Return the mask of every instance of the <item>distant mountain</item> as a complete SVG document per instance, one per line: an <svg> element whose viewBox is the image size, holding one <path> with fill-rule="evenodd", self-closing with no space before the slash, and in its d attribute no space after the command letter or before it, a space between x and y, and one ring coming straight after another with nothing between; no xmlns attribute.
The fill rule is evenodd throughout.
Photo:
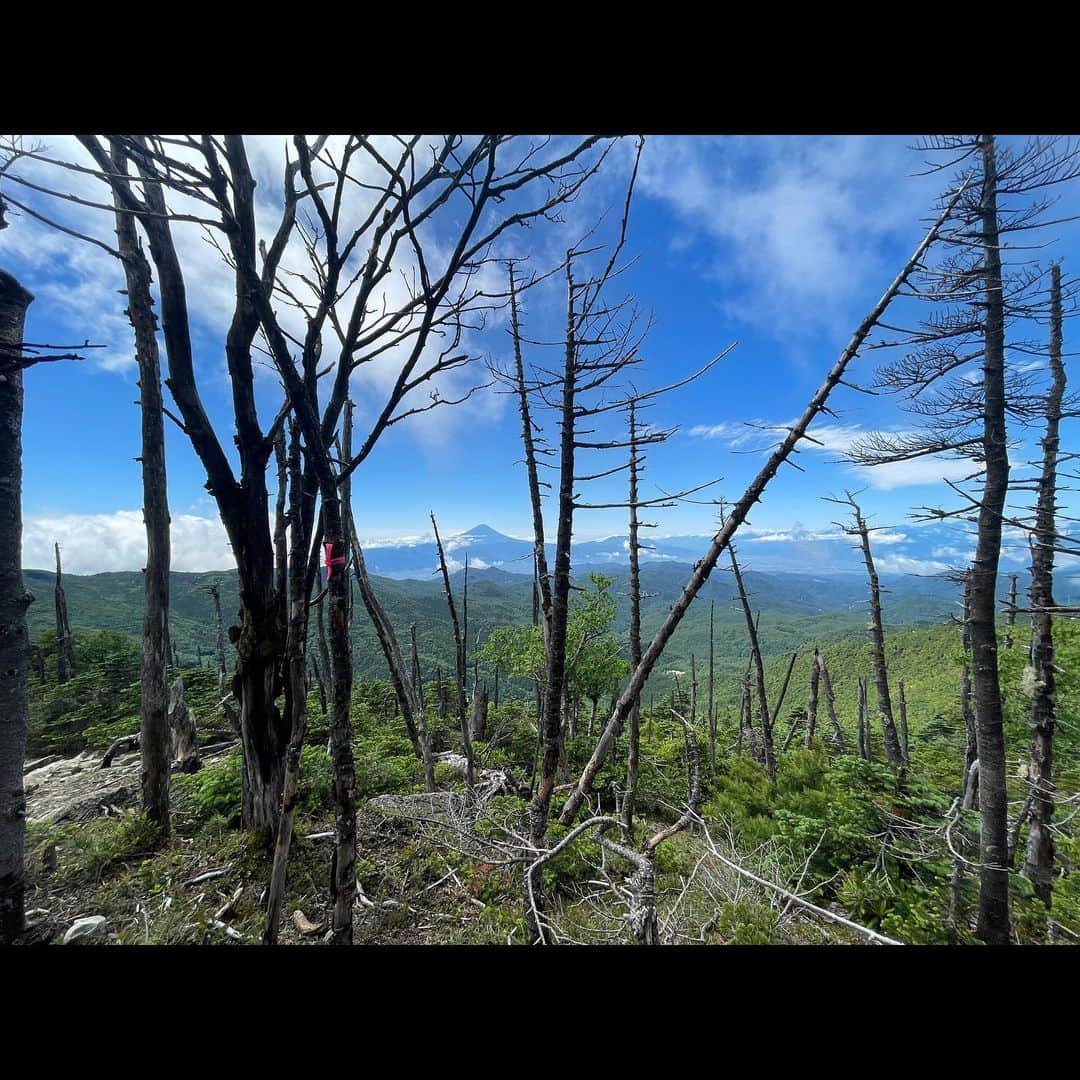
<svg viewBox="0 0 1080 1080"><path fill-rule="evenodd" d="M861 576L776 573L748 570L745 580L755 609L761 609L760 634L766 656L840 639L866 637L866 586ZM726 677L745 666L746 632L730 573L720 567L711 576L666 649L660 669L688 669L691 652L703 663L708 645L709 601L715 601L715 639L718 674ZM373 585L402 640L415 622L421 663L427 679L440 667L447 673L454 663L451 633L441 581L434 577L395 579L373 575ZM211 658L214 647L214 618L208 584L219 585L226 625L237 620L237 578L231 571L201 574L173 573L169 627L184 665ZM73 630L113 630L138 639L142 624L143 581L140 572L65 575L65 587ZM532 608L531 578L495 567L473 571L470 557L469 594L469 652L495 628L528 623ZM886 577L886 621L891 626L938 623L955 609L956 587L942 580ZM691 569L688 563L650 562L643 569L642 629L647 639L655 632L683 587ZM367 617L357 599L353 631L355 672L360 679L386 678L385 664ZM32 641L54 626L51 571L24 570L25 585L37 598L27 611ZM628 572L610 563L602 569L611 575L617 607L616 631L625 637L629 619ZM460 569L451 576L460 603L464 573ZM575 578L583 581L588 568L575 567Z"/></svg>
<svg viewBox="0 0 1080 1080"><path fill-rule="evenodd" d="M825 578L866 574L861 553L855 543L835 526L811 531L797 524L786 530L763 530L743 527L735 541L741 562L747 569L787 574L807 574ZM965 525L933 524L882 529L872 534L878 572L894 581L905 579L913 590L934 592L936 585L916 586L915 582L933 581L950 568L968 564L974 553L974 535ZM508 536L482 523L462 533L444 538L444 546L452 572L462 568L467 554L472 570L496 569L512 574L532 575L532 541ZM390 578L426 580L438 572L438 559L434 539L420 536L399 541L371 541L364 547L369 572ZM597 568L608 572L628 569L628 536L617 534L605 538L579 541L572 546L575 573ZM687 566L698 560L708 548L710 535L648 537L649 550L641 551L643 565ZM1018 573L1022 593L1027 587L1027 569L1030 559L1025 538L1015 529L1006 529L1002 550L1000 574ZM1080 576L1072 576L1068 558L1060 560L1057 584L1062 603L1080 600ZM549 559L553 559L553 545L548 545Z"/></svg>

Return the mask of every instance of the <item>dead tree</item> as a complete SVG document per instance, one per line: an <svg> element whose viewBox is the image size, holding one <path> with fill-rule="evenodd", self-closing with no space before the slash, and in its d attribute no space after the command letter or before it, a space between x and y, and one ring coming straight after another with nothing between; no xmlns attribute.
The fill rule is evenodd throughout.
<svg viewBox="0 0 1080 1080"><path fill-rule="evenodd" d="M696 563L687 585L671 609L630 678L577 784L564 805L560 820L563 825L573 821L614 743L625 719L648 677L689 606L707 580L721 555L782 464L788 460L814 419L827 408L827 400L837 385L841 383L847 368L896 295L922 260L961 193L962 189L949 202L906 264L859 327L805 410L733 507L725 523L717 533L704 557Z"/></svg>
<svg viewBox="0 0 1080 1080"><path fill-rule="evenodd" d="M431 518L434 532L446 599L451 619L455 648L456 700L457 717L467 764L466 775L467 787L471 792L475 784L475 764L469 727L465 712L465 657L464 644L443 547L433 512Z"/></svg>
<svg viewBox="0 0 1080 1080"><path fill-rule="evenodd" d="M905 765L910 764L910 751L906 696L904 679L900 679L898 683L899 731L902 754Z"/></svg>
<svg viewBox="0 0 1080 1080"><path fill-rule="evenodd" d="M484 740L486 731L488 707L489 702L486 681L479 690L474 689L472 700L470 723L470 732L472 740Z"/></svg>
<svg viewBox="0 0 1080 1080"><path fill-rule="evenodd" d="M169 636L170 517L167 496L164 419L157 335L157 321L153 311L150 265L139 243L134 219L120 209L119 199L115 199L117 248L126 278L128 303L127 314L133 328L139 379L142 436L141 453L144 521L147 539L147 559L144 571L144 603L140 689L140 748L142 759L142 808L157 828L160 842L168 839L170 828L169 780L170 776L170 706L166 678ZM129 168L123 154L112 154L115 169L126 174ZM195 750L185 744L183 760L187 760Z"/></svg>
<svg viewBox="0 0 1080 1080"><path fill-rule="evenodd" d="M826 710L832 727L834 742L838 751L842 754L847 752L846 739L838 718L835 706L835 698L827 665L823 655L819 655L818 661L821 673L821 680L825 695Z"/></svg>
<svg viewBox="0 0 1080 1080"><path fill-rule="evenodd" d="M1013 644L1013 629L1015 625L1017 610L1017 575L1013 573L1010 577L1010 588L1009 597L1006 607L1006 629L1002 644L1006 648L1011 648Z"/></svg>
<svg viewBox="0 0 1080 1080"><path fill-rule="evenodd" d="M708 693L709 757L710 774L715 776L716 760L716 743L717 727L714 694L715 681L714 676L715 651L714 644L714 614L715 600L710 598L709 637L709 660Z"/></svg>
<svg viewBox="0 0 1080 1080"><path fill-rule="evenodd" d="M61 561L59 544L55 542L56 573L54 590L55 610L57 668L57 684L66 683L76 672L72 633L70 627L66 597L63 587Z"/></svg>
<svg viewBox="0 0 1080 1080"><path fill-rule="evenodd" d="M873 760L870 745L870 736L866 686L865 678L860 676L857 682L856 713L857 727L857 751L860 758L868 761Z"/></svg>
<svg viewBox="0 0 1080 1080"><path fill-rule="evenodd" d="M805 747L810 750L816 728L819 694L819 684L821 671L820 656L817 646L815 647L810 669L810 681L805 739Z"/></svg>
<svg viewBox="0 0 1080 1080"><path fill-rule="evenodd" d="M763 660L760 648L757 627L753 618L734 546L729 542L728 551L741 605L746 623L751 655L762 733L762 746L763 760L770 783L776 783L776 761L773 741L772 722L767 701Z"/></svg>
<svg viewBox="0 0 1080 1080"><path fill-rule="evenodd" d="M286 651L288 662L288 676L285 686L286 711L292 727L287 755L282 799L267 901L267 920L262 940L267 944L276 944L284 895L288 857L291 845L302 749L307 727L307 689L305 662L308 631L308 559L302 509L303 496L299 426L294 421L291 426L286 472L279 481L288 488L288 522L291 532L287 579L289 599Z"/></svg>
<svg viewBox="0 0 1080 1080"><path fill-rule="evenodd" d="M57 171L55 184L34 183L34 199L65 198L63 170L94 175L114 190L147 235L160 291L170 388L179 410L178 420L202 462L238 563L241 613L234 692L240 704L244 755L244 817L247 827L273 833L279 808L289 724L275 706L284 669L285 605L275 586L275 557L265 475L277 433L292 408L306 440L304 531L310 536L317 494L322 497L325 538L335 559L345 557L333 488L365 461L385 430L415 414L453 401L434 392L428 405L412 406L415 395L472 358L460 348L461 334L491 302L476 284L476 274L506 231L557 216L600 166L613 142L596 137L553 144L506 136L445 136L429 149L421 138L348 136L332 147L327 136L292 138L279 195L280 213L264 238L256 229L251 168L241 136L112 136L78 136L93 167L35 153L34 162ZM173 237L175 223L203 225L233 271L236 298L225 346L233 399L239 477L206 413L195 374L183 264ZM326 455L354 372L390 351L401 357L400 369L351 461L329 469ZM255 337L260 334L284 385L286 400L268 425L261 422L255 402ZM349 788L345 715L348 671L333 671L334 695L342 714L332 718L342 798ZM407 260L413 267L402 302L386 303L389 285ZM115 171L108 150L119 147L138 169L138 186ZM275 304L294 309L305 324L299 334L282 331ZM336 583L330 577L331 639L338 637ZM334 343L336 364L320 369L323 341ZM432 231L443 219L457 229L431 244ZM318 378L335 371L328 393L316 394ZM350 890L348 867L338 867L342 888ZM441 336L448 348L435 354L427 347ZM113 208L85 198L83 206Z"/></svg>
<svg viewBox="0 0 1080 1080"><path fill-rule="evenodd" d="M848 535L858 536L868 576L870 592L870 621L871 653L878 712L882 729L887 760L890 768L901 777L904 767L904 756L894 719L886 663L880 585L873 558L870 541L870 529L852 492L845 492L843 499L829 497L827 501L850 507L854 526L837 523Z"/></svg>
<svg viewBox="0 0 1080 1080"><path fill-rule="evenodd" d="M1031 881L1036 894L1050 909L1054 845L1050 824L1054 806L1053 737L1056 714L1056 686L1052 616L1049 610L1054 607L1053 591L1054 551L1058 537L1056 525L1057 473L1060 443L1059 430L1067 378L1062 357L1062 294L1060 265L1052 266L1049 360L1053 383L1046 398L1042 469L1038 484L1036 525L1032 542L1031 599L1032 642L1031 647L1032 691L1029 722L1031 728L1029 780L1032 798L1024 875ZM1015 580L1014 574L1011 617L1015 618Z"/></svg>
<svg viewBox="0 0 1080 1080"><path fill-rule="evenodd" d="M167 719L169 739L166 758L178 764L182 772L195 772L200 766L197 739L197 723L195 715L185 700L185 688L182 678L176 678L169 692ZM140 748L143 740L140 733Z"/></svg>
<svg viewBox="0 0 1080 1080"><path fill-rule="evenodd" d="M224 699L226 695L227 670L226 665L224 637L224 629L221 606L219 585L215 583L207 587L213 599L216 635L215 641L218 677L218 692L219 700Z"/></svg>
<svg viewBox="0 0 1080 1080"><path fill-rule="evenodd" d="M923 506L920 513L936 520L959 516L978 521L976 551L971 573L970 631L973 657L973 692L978 740L980 804L980 894L977 936L986 943L1005 944L1011 940L1008 885L1008 821L1003 713L998 674L997 582L1009 471L1007 419L1025 422L1038 413L1039 399L1031 392L1028 374L1007 364L1007 329L1046 309L1041 270L1002 262L1010 234L1037 228L1047 199L1021 205L1023 197L1080 175L1080 148L1035 138L1018 148L1000 147L993 135L949 136L926 141L923 148L948 154L947 169L959 165L964 188L942 232L951 254L937 267L922 266L917 294L939 306L917 330L901 330L893 344L905 349L902 358L879 371L878 386L905 395L907 408L924 418L923 430L896 436L876 434L852 446L851 458L863 464L896 462L937 453L971 460L977 495L950 481L948 486L965 501L960 511ZM1011 341L1010 355L1025 348L1022 342Z"/></svg>
<svg viewBox="0 0 1080 1080"><path fill-rule="evenodd" d="M28 644L26 609L34 598L24 587L22 572L22 450L23 378L22 367L25 313L34 297L7 272L0 269L0 944L10 944L24 928L26 802L23 779L28 720L27 674Z"/></svg>
<svg viewBox="0 0 1080 1080"><path fill-rule="evenodd" d="M639 493L639 480L645 469L645 447L666 443L673 431L656 429L639 421L638 412L643 407L650 407L656 398L697 379L718 362L718 358L684 381L642 394L635 393L626 404L628 423L628 457L627 466L629 485L627 508L629 512L628 558L629 562L630 616L629 635L631 668L637 667L642 658L640 552L648 547L640 542L640 528L656 528L656 523L640 521L639 511L645 508L673 506L679 500L707 485L702 485L674 495L665 494L655 499L643 499ZM629 714L627 774L621 816L626 830L632 830L640 760L640 693ZM712 656L710 639L710 703L712 696ZM592 719L589 733L592 738ZM710 744L714 748L714 737Z"/></svg>

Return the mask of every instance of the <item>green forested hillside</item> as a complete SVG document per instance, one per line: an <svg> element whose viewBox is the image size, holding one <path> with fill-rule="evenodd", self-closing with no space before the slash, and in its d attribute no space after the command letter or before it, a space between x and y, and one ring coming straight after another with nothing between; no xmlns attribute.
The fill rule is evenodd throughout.
<svg viewBox="0 0 1080 1080"><path fill-rule="evenodd" d="M860 638L865 625L865 584L860 574L823 578L800 574L771 574L749 571L745 576L753 607L761 610L760 635L764 655L789 652L816 640ZM709 600L715 600L715 645L718 679L731 677L745 665L746 631L729 574L717 570L679 626L662 659L662 667L688 670L691 654L706 663L709 629ZM452 634L441 582L373 577L373 584L401 639L406 641L411 623L417 626L418 647L425 672L453 668ZM182 665L194 665L200 655L208 662L214 651L214 616L208 585L219 585L225 626L235 620L237 605L236 576L231 572L171 574L170 629ZM125 572L64 577L72 629L77 631L110 630L138 640L142 625L143 575ZM490 569L469 574L469 652L478 632L482 642L494 628L524 624L532 617L531 580L526 576ZM953 585L931 579L897 579L886 601L886 621L899 626L937 622L953 607ZM647 564L643 570L642 624L646 640L655 632L686 581L688 566ZM353 632L356 675L369 680L386 676L385 665L376 638L357 595ZM37 640L54 627L52 572L25 571L26 586L37 598L27 611L31 640ZM609 571L617 611L615 631L624 637L630 619L627 574ZM459 572L451 577L460 603L463 575Z"/></svg>

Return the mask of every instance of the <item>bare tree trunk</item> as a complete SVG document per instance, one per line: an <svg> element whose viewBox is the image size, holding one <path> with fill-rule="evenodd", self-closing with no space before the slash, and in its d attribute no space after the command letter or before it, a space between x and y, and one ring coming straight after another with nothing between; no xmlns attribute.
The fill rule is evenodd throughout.
<svg viewBox="0 0 1080 1080"><path fill-rule="evenodd" d="M287 517L286 519L287 465L284 431L281 431L273 444L277 470L277 491L276 496L273 540L275 556L275 588L280 600L283 610L287 607L288 589L288 560L286 538Z"/></svg>
<svg viewBox="0 0 1080 1080"><path fill-rule="evenodd" d="M65 592L63 588L61 562L59 544L54 544L56 561L55 598L57 667L57 684L66 683L76 672L76 667Z"/></svg>
<svg viewBox="0 0 1080 1080"><path fill-rule="evenodd" d="M870 585L870 615L871 653L878 711L883 734L886 754L889 766L895 773L902 774L904 766L904 757L895 726L887 674L879 578L875 567L870 544L869 529L858 505L849 492L845 501L852 507L855 520L855 531L859 537ZM866 744L868 759L870 754L870 740L867 734Z"/></svg>
<svg viewBox="0 0 1080 1080"><path fill-rule="evenodd" d="M910 764L910 751L906 696L904 679L900 679L898 685L899 717L901 748L905 765Z"/></svg>
<svg viewBox="0 0 1080 1080"><path fill-rule="evenodd" d="M21 514L22 462L23 371L20 365L26 309L35 298L10 275L0 269L0 944L9 944L23 931L25 919L25 887L24 854L26 823L26 802L23 777L28 721L27 671L28 651L26 609L34 597L25 590L22 575L22 518Z"/></svg>
<svg viewBox="0 0 1080 1080"><path fill-rule="evenodd" d="M771 716L775 719L779 716L785 699L791 676L798 654L797 652L793 652L786 671L779 696L771 711ZM782 749L786 751L799 721L795 719L792 724Z"/></svg>
<svg viewBox="0 0 1080 1080"><path fill-rule="evenodd" d="M140 732L142 808L157 827L160 843L167 840L170 830L170 736L168 692L166 684L170 578L170 518L167 497L164 420L156 326L152 300L150 266L140 246L132 216L121 211L119 198L114 192L117 243L126 279L128 302L127 314L134 331L136 360L138 364L142 431L141 452L144 520L147 538L147 560L144 572L144 606L140 692ZM117 168L126 172L126 162L122 154L113 153Z"/></svg>
<svg viewBox="0 0 1080 1080"><path fill-rule="evenodd" d="M772 733L772 719L769 714L764 677L764 667L760 649L757 628L752 617L745 588L733 545L729 544L728 550L746 622L751 651L762 729L762 737L765 767L770 783L776 783L776 764Z"/></svg>
<svg viewBox="0 0 1080 1080"><path fill-rule="evenodd" d="M974 697L978 740L980 805L980 894L977 936L988 944L1006 944L1011 940L1008 890L1006 765L1002 706L998 675L996 616L996 590L1004 506L1009 482L1005 409L1005 315L997 211L997 175L994 137L982 136L981 143L983 181L981 215L985 296L983 376L984 408L983 453L985 476L979 510L977 546L972 570L971 615Z"/></svg>
<svg viewBox="0 0 1080 1080"><path fill-rule="evenodd" d="M866 700L865 680L859 676L857 686L856 716L857 720L857 752L859 757L865 760L870 760L869 749L867 745Z"/></svg>
<svg viewBox="0 0 1080 1080"><path fill-rule="evenodd" d="M1017 609L1017 575L1013 573L1010 577L1010 591L1006 614L1006 629L1003 641L1003 646L1010 649L1013 645L1013 629L1015 625Z"/></svg>
<svg viewBox="0 0 1080 1080"><path fill-rule="evenodd" d="M288 475L289 525L292 534L287 567L288 572L289 614L286 645L288 676L285 689L286 708L291 724L291 736L287 752L282 801L267 901L267 920L263 938L264 944L276 944L285 890L299 780L302 750L307 724L307 688L305 674L305 658L308 626L307 547L308 541L302 509L302 487L299 428L294 420L291 429L287 463ZM279 481L284 487L287 478L281 473Z"/></svg>
<svg viewBox="0 0 1080 1080"><path fill-rule="evenodd" d="M216 654L218 670L218 695L220 701L226 694L226 687L227 673L224 642L224 630L220 598L220 589L216 583L208 587L213 598L215 614L216 636Z"/></svg>
<svg viewBox="0 0 1080 1080"><path fill-rule="evenodd" d="M710 774L715 776L716 760L716 738L717 730L714 700L714 688L715 684L714 673L715 650L714 645L714 616L715 600L710 598L709 640L708 711L709 737L709 758Z"/></svg>
<svg viewBox="0 0 1080 1080"><path fill-rule="evenodd" d="M847 752L846 740L836 712L835 703L835 696L832 688L831 681L826 662L823 655L819 655L819 661L822 683L825 695L826 710L833 730L833 738L839 752L843 754Z"/></svg>
<svg viewBox="0 0 1080 1080"><path fill-rule="evenodd" d="M537 460L538 450L534 436L534 424L531 416L522 353L517 291L513 263L509 267L511 311L511 328L514 347L516 385L522 425L522 440L527 471L533 523L534 545L534 563L536 570L536 586L538 590L543 620L545 648L548 646L552 602L551 585L546 556L544 528ZM534 610L538 593L534 592Z"/></svg>
<svg viewBox="0 0 1080 1080"><path fill-rule="evenodd" d="M1032 883L1036 895L1050 908L1054 845L1050 824L1053 808L1054 786L1052 765L1053 735L1056 716L1054 646L1052 617L1047 609L1053 606L1054 545L1057 539L1056 522L1056 481L1060 440L1059 430L1066 379L1062 356L1062 310L1060 265L1053 265L1052 270L1051 303L1051 330L1049 358L1053 380L1046 407L1046 431L1043 441L1043 466L1038 488L1036 528L1032 546L1031 616L1032 628L1031 658L1034 677L1031 704L1030 780L1032 797L1027 849L1023 871ZM1012 605L1015 618L1015 581L1014 574Z"/></svg>
<svg viewBox="0 0 1080 1080"><path fill-rule="evenodd" d="M475 783L475 766L469 728L465 712L465 655L463 639L455 605L443 548L433 512L431 518L434 531L446 598L451 618L455 645L456 697L457 716L467 763L466 775L467 787L471 793Z"/></svg>
<svg viewBox="0 0 1080 1080"><path fill-rule="evenodd" d="M560 708L566 675L566 645L574 504L573 483L575 455L576 333L577 322L574 309L574 283L571 265L567 262L567 316L564 369L562 379L561 428L557 528L545 688L546 695L542 730L541 776L530 808L530 836L535 846L540 848L546 835L551 796L556 780L562 745ZM533 884L539 894L538 883Z"/></svg>
<svg viewBox="0 0 1080 1080"><path fill-rule="evenodd" d="M484 740L486 732L488 701L486 681L481 688L473 692L470 726L470 732L472 740Z"/></svg>
<svg viewBox="0 0 1080 1080"><path fill-rule="evenodd" d="M636 403L631 401L629 411L630 444L629 453L629 520L630 662L632 671L641 661L642 652L640 606L640 564L639 560L638 481L639 459L637 449ZM626 788L622 805L622 820L627 831L632 836L633 817L639 770L640 748L640 692L630 711L629 722ZM590 722L590 738L593 726Z"/></svg>
<svg viewBox="0 0 1080 1080"><path fill-rule="evenodd" d="M815 647L810 669L810 685L807 712L807 719L805 741L805 747L810 750L816 727L819 692L820 670L821 664L819 650Z"/></svg>
<svg viewBox="0 0 1080 1080"><path fill-rule="evenodd" d="M962 666L961 675L961 703L962 713L965 724L965 743L964 784L971 773L972 766L978 762L978 751L977 732L974 714L971 707L971 700L972 694L969 667L966 663ZM972 805L975 809L979 808L977 773L972 789Z"/></svg>
<svg viewBox="0 0 1080 1080"><path fill-rule="evenodd" d="M727 545L782 464L787 460L813 420L823 409L833 389L842 379L847 367L894 298L935 240L942 225L959 199L959 191L951 199L900 272L857 330L802 414L736 503L702 559L697 562L682 593L672 606L628 682L577 784L564 805L559 822L568 825L577 814L618 735L624 720L656 663L691 603L705 583Z"/></svg>

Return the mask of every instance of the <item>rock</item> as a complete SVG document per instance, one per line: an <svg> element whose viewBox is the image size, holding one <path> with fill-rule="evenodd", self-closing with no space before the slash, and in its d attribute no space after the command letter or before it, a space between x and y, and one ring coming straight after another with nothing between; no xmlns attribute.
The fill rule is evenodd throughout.
<svg viewBox="0 0 1080 1080"><path fill-rule="evenodd" d="M399 795L385 794L369 800L366 805L369 810L381 813L390 817L419 818L430 818L442 820L450 820L461 816L464 812L466 803L464 797L453 792L435 792L403 796Z"/></svg>
<svg viewBox="0 0 1080 1080"><path fill-rule="evenodd" d="M137 754L130 763L120 764L104 770L99 769L100 752L88 752L73 758L63 759L36 769L24 778L24 786L27 793L27 817L30 822L54 823L65 820L79 821L100 814L103 806L120 805L133 798L140 788L141 762Z"/></svg>
<svg viewBox="0 0 1080 1080"><path fill-rule="evenodd" d="M103 935L107 922L105 916L95 915L76 920L64 935L63 944L80 943Z"/></svg>

